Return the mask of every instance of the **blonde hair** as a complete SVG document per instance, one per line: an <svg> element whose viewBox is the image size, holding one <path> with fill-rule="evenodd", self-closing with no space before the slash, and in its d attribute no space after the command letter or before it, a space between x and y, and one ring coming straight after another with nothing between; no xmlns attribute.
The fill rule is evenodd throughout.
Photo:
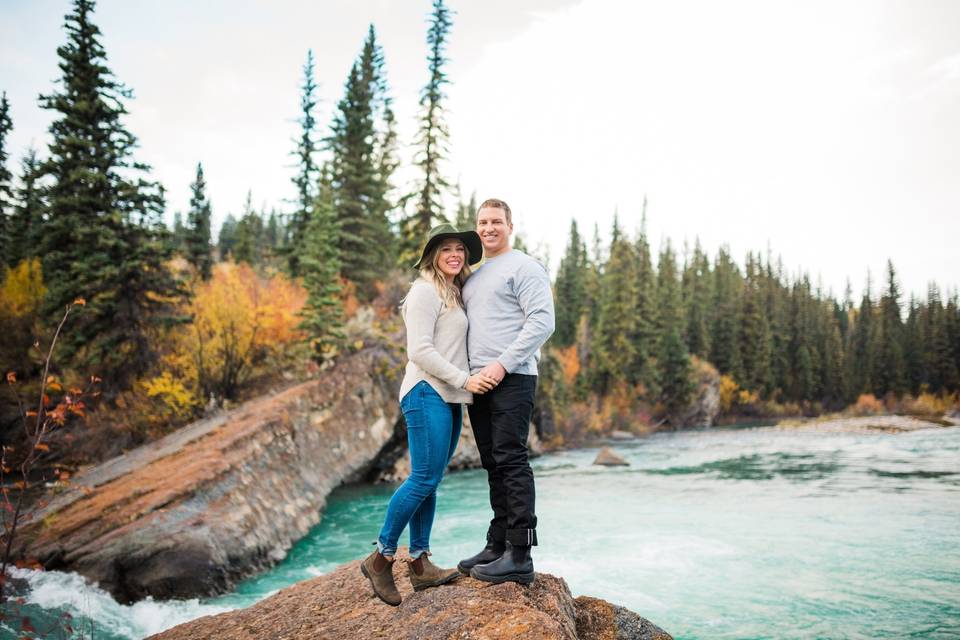
<svg viewBox="0 0 960 640"><path fill-rule="evenodd" d="M469 263L470 255L466 244L458 240L465 250L464 263L462 269L454 278L451 285L439 268L440 252L444 242L439 242L432 248L430 253L421 264L420 273L421 277L434 284L441 299L447 308L464 307L461 292L466 279L470 276L471 270Z"/></svg>

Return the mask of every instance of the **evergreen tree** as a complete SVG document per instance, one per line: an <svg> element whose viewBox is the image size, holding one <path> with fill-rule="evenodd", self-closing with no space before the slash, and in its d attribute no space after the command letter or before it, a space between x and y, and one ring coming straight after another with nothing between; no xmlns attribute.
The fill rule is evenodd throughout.
<svg viewBox="0 0 960 640"><path fill-rule="evenodd" d="M924 381L928 383L931 391L952 391L958 387L958 367L950 344L949 325L947 318L947 310L943 308L939 290L935 284L931 283L928 288L927 302L923 320L923 346L922 353L927 375ZM907 354L912 355L909 348Z"/></svg>
<svg viewBox="0 0 960 640"><path fill-rule="evenodd" d="M710 337L708 321L708 309L710 305L710 284L711 276L709 259L697 239L695 243L694 252L692 257L685 266L683 276L683 294L685 313L685 337L688 351L704 359L708 358L710 350Z"/></svg>
<svg viewBox="0 0 960 640"><path fill-rule="evenodd" d="M12 175L7 167L8 153L6 149L6 143L7 137L12 129L12 121L9 115L9 103L5 91L0 98L0 265L4 264L15 265L10 252L15 249L9 243L11 231L10 212L12 208Z"/></svg>
<svg viewBox="0 0 960 640"><path fill-rule="evenodd" d="M72 320L71 331L61 337L61 359L103 378L108 389L125 388L152 365L156 356L148 337L156 326L176 320L172 314L184 291L164 265L170 254L170 245L162 217L164 202L162 186L146 179L149 167L131 159L137 140L120 122L131 92L114 79L106 64L106 55L99 41L100 30L90 21L94 3L90 0L74 0L73 11L64 18L69 41L59 48L62 92L41 97L41 106L57 113L51 128L50 156L44 167L53 180L49 192L49 220L44 224L42 253L44 274L48 288L45 310L51 320L60 316L65 306L79 296L86 298L86 308Z"/></svg>
<svg viewBox="0 0 960 640"><path fill-rule="evenodd" d="M770 365L770 387L767 392L774 396L787 390L789 386L789 365L790 361L789 348L789 322L787 316L787 303L788 291L784 279L782 264L779 260L775 269L768 251L764 282L765 308L768 320L771 346Z"/></svg>
<svg viewBox="0 0 960 640"><path fill-rule="evenodd" d="M211 241L211 219L212 215L210 202L206 195L206 184L202 164L198 162L195 180L190 186L191 196L185 232L185 250L187 259L197 270L203 280L208 280L212 272L213 259Z"/></svg>
<svg viewBox="0 0 960 640"><path fill-rule="evenodd" d="M446 221L443 204L443 196L450 185L441 170L448 151L449 132L445 122L443 101L446 97L443 86L450 83L443 66L447 61L445 53L449 31L452 24L451 13L442 0L434 0L427 40L429 50L428 61L430 78L421 93L420 102L421 111L419 131L415 143L419 149L414 162L421 172L418 190L413 196L415 211L401 222L401 262L405 264L415 260L420 246L431 228L437 224Z"/></svg>
<svg viewBox="0 0 960 640"><path fill-rule="evenodd" d="M677 327L671 327L668 331L663 340L660 383L662 390L662 397L668 413L672 414L686 407L695 389L695 385L693 381L693 370L688 352Z"/></svg>
<svg viewBox="0 0 960 640"><path fill-rule="evenodd" d="M265 231L266 245L272 255L276 255L281 249L282 230L280 224L280 218L275 209L272 208L266 224Z"/></svg>
<svg viewBox="0 0 960 640"><path fill-rule="evenodd" d="M587 262L586 247L578 231L576 221L572 219L565 255L561 260L559 269L555 282L556 316L555 329L552 339L553 344L562 347L567 347L576 341L580 319L586 308Z"/></svg>
<svg viewBox="0 0 960 640"><path fill-rule="evenodd" d="M876 389L878 394L892 392L898 395L904 392L906 388L904 370L902 322L899 298L900 294L892 261L888 261L887 276L887 290L880 302L880 348L877 359L876 378Z"/></svg>
<svg viewBox="0 0 960 640"><path fill-rule="evenodd" d="M467 230L476 230L476 219L477 207L476 192L474 191L471 195L469 202L465 202L458 197L458 206L457 213L454 224L457 229L462 231Z"/></svg>
<svg viewBox="0 0 960 640"><path fill-rule="evenodd" d="M222 224L218 234L218 240L217 244L218 248L219 259L226 260L233 256L237 242L238 222L236 218L233 214L227 214Z"/></svg>
<svg viewBox="0 0 960 640"><path fill-rule="evenodd" d="M871 297L871 279L868 274L867 285L862 297L860 306L853 318L846 358L848 372L847 377L850 393L849 399L854 400L861 394L873 392L874 355L873 350L875 332L874 325L874 309Z"/></svg>
<svg viewBox="0 0 960 640"><path fill-rule="evenodd" d="M749 252L746 261L746 276L744 287L742 311L739 338L743 371L743 378L740 382L742 387L760 393L770 393L774 387L771 372L772 341L762 288L761 264Z"/></svg>
<svg viewBox="0 0 960 640"><path fill-rule="evenodd" d="M791 386L793 400L813 400L821 391L820 385L822 380L822 361L817 333L817 302L814 297L808 274L803 274L793 285L789 302L790 316L789 320L790 340L789 350L793 378Z"/></svg>
<svg viewBox="0 0 960 640"><path fill-rule="evenodd" d="M670 331L676 329L679 335L684 325L684 318L679 276L677 272L676 256L668 239L661 250L658 261L656 284L657 328L660 335L665 337Z"/></svg>
<svg viewBox="0 0 960 640"><path fill-rule="evenodd" d="M372 119L374 123L374 168L372 184L372 195L369 206L371 238L381 246L379 253L387 258L390 263L396 262L398 248L397 239L392 227L390 216L397 204L392 200L394 191L393 176L400 163L397 150L398 142L395 117L390 96L382 47L377 43L375 28L371 23L360 59L363 78L370 88Z"/></svg>
<svg viewBox="0 0 960 640"><path fill-rule="evenodd" d="M834 408L841 408L848 395L847 385L845 374L843 342L839 324L834 317L825 317L826 326L825 343L823 349L823 396L825 401Z"/></svg>
<svg viewBox="0 0 960 640"><path fill-rule="evenodd" d="M262 264L263 254L263 220L259 213L252 206L252 193L248 191L244 207L244 213L236 226L235 241L232 252L234 259L238 262L244 262L256 266Z"/></svg>
<svg viewBox="0 0 960 640"><path fill-rule="evenodd" d="M9 222L9 249L7 254L10 267L14 266L24 259L38 255L40 243L42 239L43 217L46 206L40 181L42 176L42 164L39 160L35 149L29 148L21 162L21 171L12 215Z"/></svg>
<svg viewBox="0 0 960 640"><path fill-rule="evenodd" d="M175 252L184 252L186 245L186 239L187 231L183 221L183 216L179 210L174 212L171 239L170 245Z"/></svg>
<svg viewBox="0 0 960 640"><path fill-rule="evenodd" d="M928 372L926 360L929 355L927 348L928 344L929 318L929 296L927 308L923 308L911 294L909 303L907 320L904 326L904 358L906 382L908 390L912 393L918 393L924 384L928 384Z"/></svg>
<svg viewBox="0 0 960 640"><path fill-rule="evenodd" d="M653 268L651 251L646 232L646 197L643 206L640 230L629 254L634 261L633 273L636 278L636 296L634 330L629 336L635 347L635 354L630 368L627 373L630 380L635 383L643 383L652 399L659 394L657 360L660 355L661 337L657 330L660 312L657 306L657 275ZM631 276L623 275L624 279Z"/></svg>
<svg viewBox="0 0 960 640"><path fill-rule="evenodd" d="M339 225L340 253L343 277L356 283L361 298L371 298L374 292L373 283L384 276L393 262L393 240L387 215L390 205L385 201L388 188L381 173L381 160L377 152L378 135L376 117L383 100L382 55L371 26L363 51L352 67L345 86L345 95L338 105L328 142L332 155L332 174L336 213Z"/></svg>
<svg viewBox="0 0 960 640"><path fill-rule="evenodd" d="M714 313L711 331L711 360L721 373L730 375L739 383L743 378L738 329L740 318L740 295L741 281L738 268L730 256L727 247L721 247L715 260L714 277Z"/></svg>
<svg viewBox="0 0 960 640"><path fill-rule="evenodd" d="M313 217L307 229L305 248L301 261L304 283L308 296L301 313L302 321L300 327L308 334L315 358L322 362L332 357L336 352L336 348L342 339L342 303L340 299L341 288L338 232L339 222L333 210L334 202L332 179L328 167L321 169L321 180L317 199L312 209Z"/></svg>
<svg viewBox="0 0 960 640"><path fill-rule="evenodd" d="M954 370L960 374L960 303L958 303L958 294L955 289L946 304L943 322L947 345L945 358L951 358L955 366ZM956 390L960 381L954 383L953 390Z"/></svg>
<svg viewBox="0 0 960 640"><path fill-rule="evenodd" d="M304 248L304 239L307 226L311 218L311 208L315 200L315 186L317 179L317 168L314 158L316 147L314 136L316 125L314 114L316 103L314 73L314 61L312 49L308 49L307 59L303 69L303 83L301 87L301 116L299 120L301 127L301 134L293 154L297 159L297 173L293 179L297 192L296 209L291 216L287 228L289 235L286 245L286 250L289 272L295 276L300 274L299 261Z"/></svg>
<svg viewBox="0 0 960 640"><path fill-rule="evenodd" d="M631 338L637 334L637 291L638 283L637 262L632 245L623 238L618 226L618 221L615 216L610 255L600 279L599 308L596 330L593 336L594 373L600 393L606 393L617 380L625 380L633 385L639 382L634 374L638 355L637 350L644 347Z"/></svg>

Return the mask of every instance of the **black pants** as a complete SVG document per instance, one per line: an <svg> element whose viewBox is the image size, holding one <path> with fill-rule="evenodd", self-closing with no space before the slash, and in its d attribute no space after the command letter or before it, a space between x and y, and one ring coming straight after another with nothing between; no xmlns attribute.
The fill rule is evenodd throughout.
<svg viewBox="0 0 960 640"><path fill-rule="evenodd" d="M507 541L516 546L537 545L534 476L528 460L527 442L537 380L535 375L509 374L493 390L485 394L474 396L474 402L468 409L483 468L487 471L490 491L490 502L494 515L487 534L489 540L500 542Z"/></svg>

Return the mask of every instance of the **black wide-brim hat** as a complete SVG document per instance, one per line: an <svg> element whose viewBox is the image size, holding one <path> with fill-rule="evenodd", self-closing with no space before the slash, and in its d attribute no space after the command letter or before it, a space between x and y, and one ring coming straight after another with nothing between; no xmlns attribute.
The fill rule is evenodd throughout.
<svg viewBox="0 0 960 640"><path fill-rule="evenodd" d="M431 229L420 258L413 268L420 269L425 259L435 246L444 240L452 238L459 239L468 250L468 265L474 265L482 259L483 247L479 236L475 230L459 231L451 224L441 224Z"/></svg>

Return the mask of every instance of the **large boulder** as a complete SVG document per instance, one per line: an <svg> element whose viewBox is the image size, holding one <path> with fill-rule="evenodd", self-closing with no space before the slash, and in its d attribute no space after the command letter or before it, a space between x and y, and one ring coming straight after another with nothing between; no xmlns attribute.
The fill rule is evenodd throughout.
<svg viewBox="0 0 960 640"><path fill-rule="evenodd" d="M212 638L220 640L299 640L389 638L428 638L432 640L507 639L576 640L670 640L671 636L651 622L624 608L590 597L573 598L564 580L548 574L537 574L535 581L529 588L511 583L493 585L464 577L441 587L414 592L406 578L402 561L394 564L394 575L404 600L397 609L386 605L374 597L368 583L359 570L359 561L353 561L326 575L296 584L245 609L205 617L183 624L151 637L155 640L198 640Z"/></svg>
<svg viewBox="0 0 960 640"><path fill-rule="evenodd" d="M720 376L717 370L707 361L692 357L693 370L694 390L688 405L669 417L669 421L674 428L695 427L712 427L720 411Z"/></svg>
<svg viewBox="0 0 960 640"><path fill-rule="evenodd" d="M387 350L372 348L347 357L316 379L250 402L226 414L203 420L76 476L69 489L32 514L18 534L18 556L38 559L46 568L79 572L113 594L122 603L146 598L188 598L230 591L237 581L281 561L292 544L318 523L329 492L343 482L361 478L397 430L398 414L394 359Z"/></svg>
<svg viewBox="0 0 960 640"><path fill-rule="evenodd" d="M594 460L593 464L603 466L629 466L629 462L628 462L611 448L609 447L603 447L600 450Z"/></svg>

